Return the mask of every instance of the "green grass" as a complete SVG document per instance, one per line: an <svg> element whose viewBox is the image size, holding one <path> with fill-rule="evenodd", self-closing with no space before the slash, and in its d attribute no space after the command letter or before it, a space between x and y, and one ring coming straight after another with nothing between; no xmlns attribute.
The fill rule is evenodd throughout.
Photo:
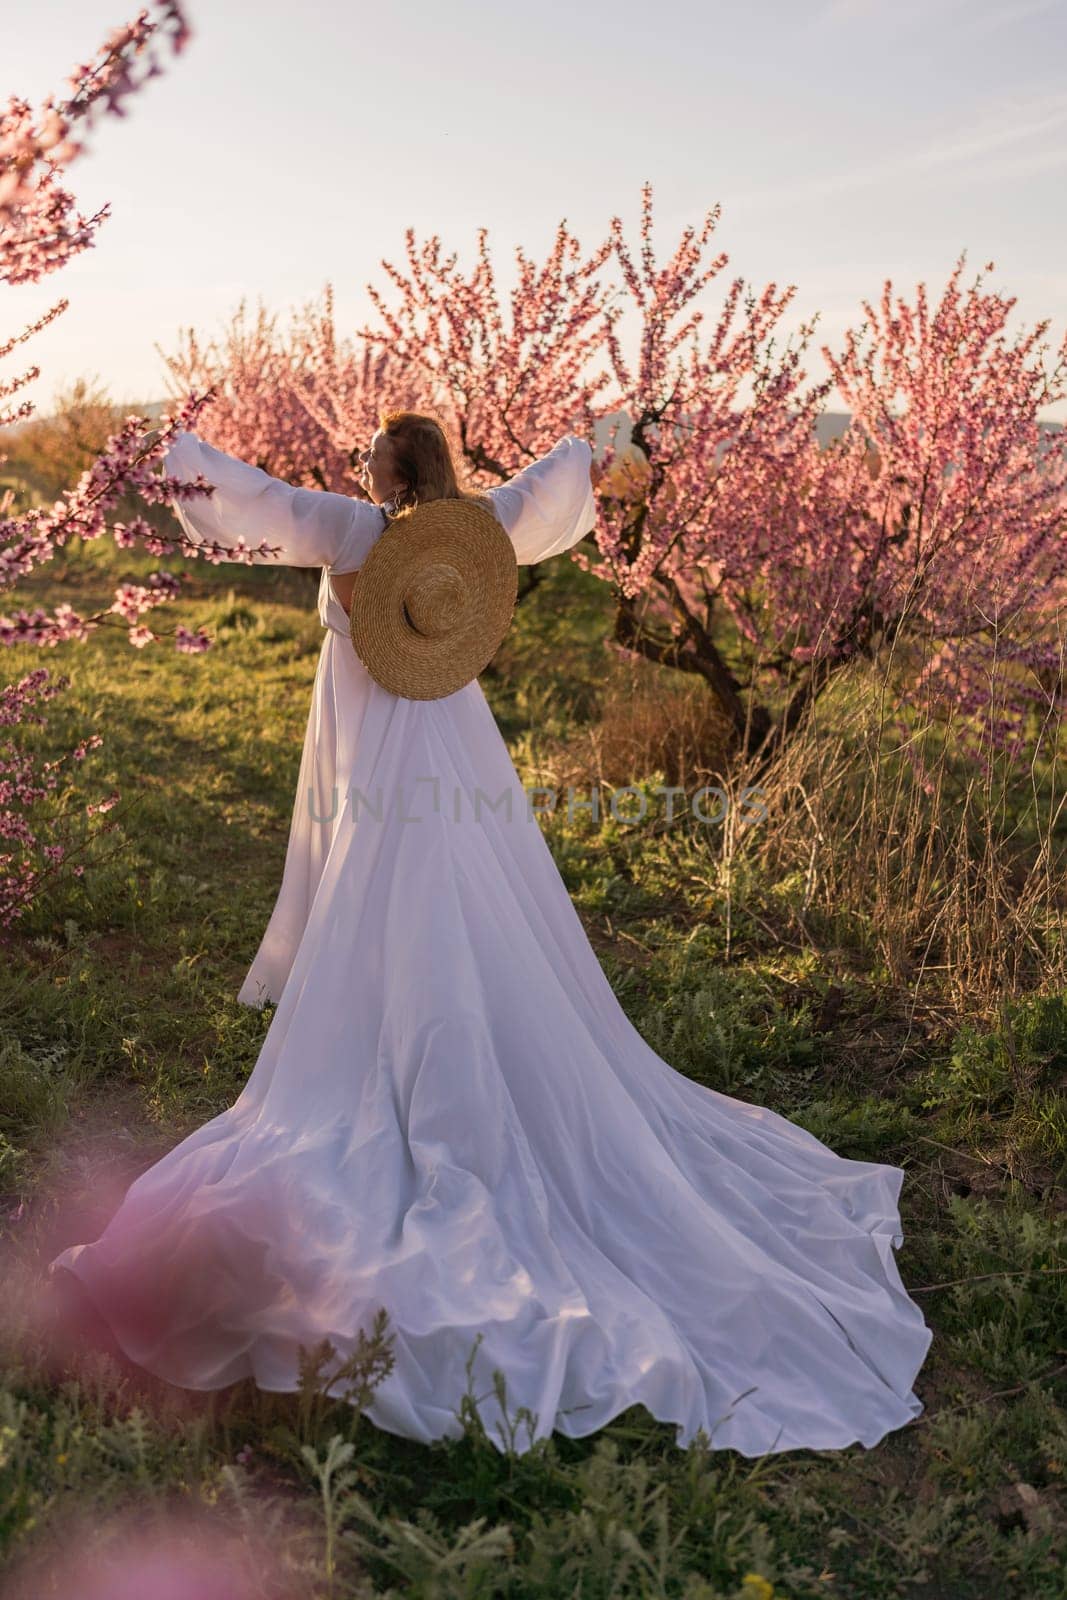
<svg viewBox="0 0 1067 1600"><path fill-rule="evenodd" d="M927 1411L872 1451L798 1452L753 1463L727 1450L675 1449L672 1430L636 1406L592 1439L553 1438L523 1455L501 1455L482 1432L474 1395L464 1406L465 1436L426 1447L379 1432L353 1405L324 1399L321 1369L310 1363L300 1395L264 1395L247 1383L211 1396L179 1395L90 1351L57 1373L31 1338L28 1305L16 1291L63 1242L61 1194L100 1180L91 1132L104 1128L125 1182L238 1095L270 1022L235 999L277 893L320 634L308 576L197 566L189 598L160 614L160 625L206 623L219 642L201 658L156 645L140 654L112 630L43 660L72 678L35 740L58 752L92 728L105 743L71 774L62 803L77 806L117 787L124 797L81 879L60 881L16 930L0 978L0 1185L8 1291L0 1341L0 1540L27 1593L48 1593L39 1563L68 1540L74 1516L92 1513L84 1538L103 1541L123 1510L145 1527L177 1505L237 1531L263 1596L677 1597L681 1600L767 1600L774 1597L1061 1597L1067 1428L1063 1383L1067 1321L1063 1204L1067 995L1035 992L1007 1003L995 1023L931 1007L923 1022L867 959L867 930L842 906L832 945L801 950L775 938L753 908L788 902L796 886L769 880L756 853L736 865L728 955L713 843L701 829L594 826L559 814L544 826L552 851L622 1005L654 1049L695 1080L789 1115L846 1156L904 1166L902 1274L935 1332L917 1387ZM520 768L596 711L608 598L594 581L559 561L524 607L484 686ZM121 566L101 546L48 573L35 595L84 607L106 601L112 575L151 570L145 559ZM8 652L7 679L42 664L42 652ZM352 1383L370 1387L382 1348L370 1345Z"/></svg>

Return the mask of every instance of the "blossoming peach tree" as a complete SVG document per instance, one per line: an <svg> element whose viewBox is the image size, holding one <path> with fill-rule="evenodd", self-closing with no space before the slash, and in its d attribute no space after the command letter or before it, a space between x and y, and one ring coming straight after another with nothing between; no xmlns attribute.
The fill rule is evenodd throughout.
<svg viewBox="0 0 1067 1600"><path fill-rule="evenodd" d="M90 129L102 111L124 117L126 100L162 71L157 53L161 41L177 56L185 47L191 33L178 0L157 0L154 16L148 9L110 34L93 61L80 65L68 79L71 91L66 98L49 97L36 113L26 100L14 96L0 113L0 280L12 287L41 280L93 245L110 208L84 217L63 182L67 168L85 150L78 128ZM154 429L143 416L131 415L69 492L57 502L15 514L11 490L0 496L0 593L36 573L69 539L96 540L109 531L118 546L161 556L177 551L210 560L220 560L218 546L196 546L180 532L163 539L144 516L108 523L108 515L131 490L150 504L211 491L203 485L180 486L152 471L176 431L192 426L211 396L192 394ZM0 748L0 930L7 930L38 896L44 881L69 860L74 874L84 871L72 858L89 840L71 848L72 830L55 810L42 826L35 814L55 790L63 759L81 760L102 741L93 734L62 758L38 762L30 750L9 737ZM122 582L106 612L81 617L71 606L19 608L0 616L0 645L51 648L81 641L105 623L125 625L130 644L141 648L156 636L141 620L148 611L176 597L181 581L160 569L144 583ZM41 667L0 689L0 725L11 730L44 720L39 707L68 684ZM0 428L32 415L30 400L11 401L40 371L36 366L0 384ZM0 358L7 357L66 310L69 302L61 297L46 314L0 345ZM203 632L177 627L172 637L178 651L199 652L211 643ZM90 816L110 810L120 797L113 794L88 804ZM226 551L228 559L241 559L241 552Z"/></svg>
<svg viewBox="0 0 1067 1600"><path fill-rule="evenodd" d="M1058 721L1064 705L1053 619L1062 613L1067 555L1067 432L1041 437L1037 412L1066 394L1067 337L1050 378L1039 358L1048 321L1010 343L1004 327L1015 300L959 285L962 256L934 313L920 284L914 308L885 288L879 310L863 302L868 320L846 334L843 353L821 347L831 378L801 393L797 363L815 324L801 327L801 349L774 360L771 330L793 291L776 298L775 284L747 300L744 326L729 334L742 284L734 281L708 344L697 340L698 312L681 328L673 325L693 293L719 265L697 280L694 264L716 214L710 211L699 242L688 231L673 259L657 271L652 250L650 191L646 185L640 266L634 265L615 219L614 249L641 317L639 361L631 368L613 341L614 371L645 469L615 496L601 495L597 561L580 549L574 557L616 587L615 639L635 653L706 679L728 713L740 743L764 757L794 734L835 674L858 654L905 664L896 684L900 703L972 713L959 744L973 756L993 745L1016 755L1026 743L1029 705ZM829 448L820 447L815 422L833 382L850 413L845 433ZM993 662L1031 669L998 678ZM753 391L743 405L735 405L742 381Z"/></svg>

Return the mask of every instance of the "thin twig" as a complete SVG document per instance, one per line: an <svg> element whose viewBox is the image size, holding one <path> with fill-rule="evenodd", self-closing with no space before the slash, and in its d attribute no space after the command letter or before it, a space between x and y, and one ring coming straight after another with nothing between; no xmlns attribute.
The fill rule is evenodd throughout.
<svg viewBox="0 0 1067 1600"><path fill-rule="evenodd" d="M1049 1276L1067 1272L1067 1267L1058 1267L1049 1269L1041 1268L996 1271L971 1277L966 1277L909 1289L908 1294L923 1293L961 1284L983 1281L993 1278L1024 1276L1033 1274Z"/></svg>
<svg viewBox="0 0 1067 1600"><path fill-rule="evenodd" d="M856 1512L851 1502L847 1507L843 1508L844 1514L884 1542L898 1554L903 1557L905 1553L901 1546L886 1533L875 1525L869 1522Z"/></svg>
<svg viewBox="0 0 1067 1600"><path fill-rule="evenodd" d="M968 1151L947 1146L940 1142L926 1136L917 1136L921 1142L927 1142L951 1154L963 1156L969 1159L975 1160L988 1167L994 1166L993 1162L987 1157Z"/></svg>
<svg viewBox="0 0 1067 1600"><path fill-rule="evenodd" d="M987 1395L964 1401L952 1406L939 1408L936 1412L913 1419L908 1426L912 1427L935 1420L941 1416L971 1406L985 1404L995 1399L1007 1397L1025 1391L1032 1383L1040 1383L1056 1377L1067 1371L1067 1361L1047 1372L1016 1386Z"/></svg>
<svg viewBox="0 0 1067 1600"><path fill-rule="evenodd" d="M808 946L785 935L772 927L750 907L745 907L745 914L760 924L777 943L786 944L799 951L803 952L807 950Z"/></svg>

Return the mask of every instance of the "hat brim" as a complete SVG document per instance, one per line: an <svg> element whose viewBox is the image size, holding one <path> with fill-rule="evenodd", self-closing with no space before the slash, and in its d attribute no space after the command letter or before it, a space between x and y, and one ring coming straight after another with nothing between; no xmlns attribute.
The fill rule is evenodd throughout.
<svg viewBox="0 0 1067 1600"><path fill-rule="evenodd" d="M391 523L374 546L360 570L350 610L350 634L355 650L370 674L387 691L409 699L436 699L457 691L478 676L492 659L510 626L517 596L518 578L516 553L508 535L491 510L475 501L451 498L429 501ZM461 598L455 615L441 632L429 637L413 626L405 601L428 567L454 569Z"/></svg>

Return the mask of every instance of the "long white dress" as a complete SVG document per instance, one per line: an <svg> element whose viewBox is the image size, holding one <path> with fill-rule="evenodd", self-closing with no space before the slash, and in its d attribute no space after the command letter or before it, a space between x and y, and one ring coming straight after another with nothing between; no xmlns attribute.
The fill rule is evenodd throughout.
<svg viewBox="0 0 1067 1600"><path fill-rule="evenodd" d="M798 1448L870 1447L923 1411L912 1386L933 1337L896 1267L902 1168L843 1158L786 1117L696 1084L656 1055L625 1015L597 961L477 680L439 701L409 701L382 690L357 659L329 574L357 569L385 523L370 503L288 486L184 433L168 453L164 470L184 481L203 473L216 495L174 506L191 537L278 544L287 565L323 565L319 614L325 626L281 891L240 998L278 1002L254 1069L236 1102L181 1142L133 1183L99 1239L64 1249L51 1264L76 1274L132 1361L177 1386L208 1391L250 1377L264 1390L295 1390L300 1349L327 1337L344 1358L384 1305L396 1363L365 1412L382 1429L423 1441L457 1435L468 1361L489 1437L506 1448L492 1370L504 1372L508 1419L525 1405L537 1422L513 1441L519 1451L553 1431L583 1437L639 1401L687 1446L699 1431L748 1457ZM490 494L523 564L569 548L595 524L587 443L572 435Z"/></svg>

